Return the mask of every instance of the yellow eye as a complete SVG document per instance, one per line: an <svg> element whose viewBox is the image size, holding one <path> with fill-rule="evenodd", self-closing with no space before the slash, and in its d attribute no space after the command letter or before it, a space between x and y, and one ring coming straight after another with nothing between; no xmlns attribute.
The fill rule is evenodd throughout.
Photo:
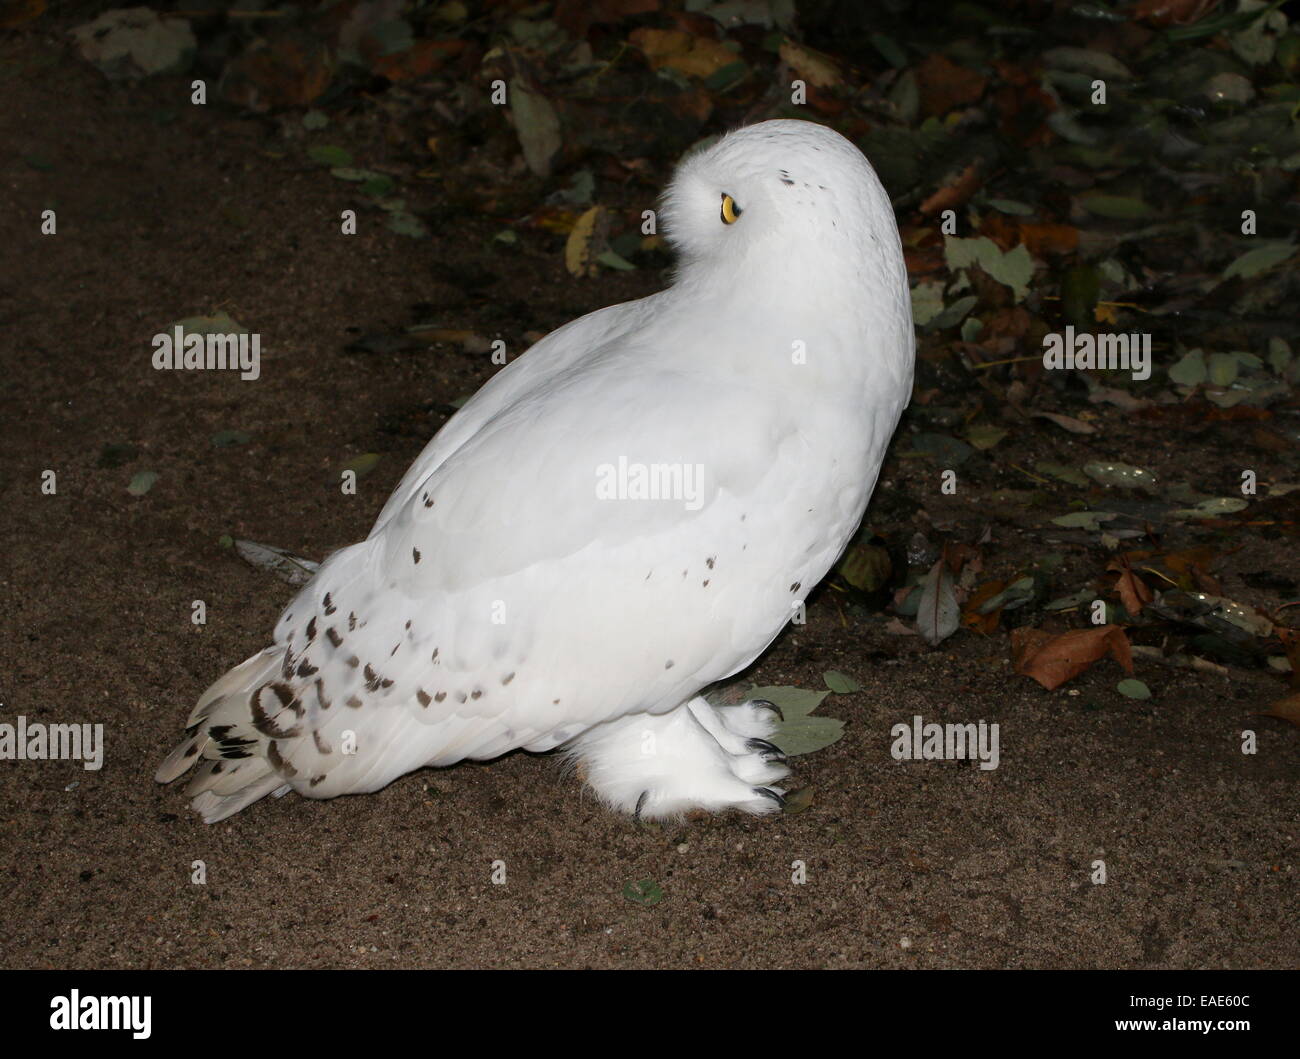
<svg viewBox="0 0 1300 1059"><path fill-rule="evenodd" d="M742 209L738 207L734 200L729 194L723 193L722 196L720 216L723 223L729 225L735 223L742 213Z"/></svg>

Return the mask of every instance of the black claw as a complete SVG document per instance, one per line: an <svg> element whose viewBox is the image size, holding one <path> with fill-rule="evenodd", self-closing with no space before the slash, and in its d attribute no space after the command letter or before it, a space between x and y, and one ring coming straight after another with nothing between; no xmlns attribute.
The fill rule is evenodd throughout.
<svg viewBox="0 0 1300 1059"><path fill-rule="evenodd" d="M776 745L766 740L754 738L747 741L747 748L763 755L764 760L784 762L788 760L787 755Z"/></svg>
<svg viewBox="0 0 1300 1059"><path fill-rule="evenodd" d="M772 789L764 787L753 788L755 794L766 796L775 801L783 810L785 806L785 797Z"/></svg>
<svg viewBox="0 0 1300 1059"><path fill-rule="evenodd" d="M759 700L750 700L750 705L767 708L774 712L783 724L785 720L784 715L781 709L775 704L769 700L757 699Z"/></svg>

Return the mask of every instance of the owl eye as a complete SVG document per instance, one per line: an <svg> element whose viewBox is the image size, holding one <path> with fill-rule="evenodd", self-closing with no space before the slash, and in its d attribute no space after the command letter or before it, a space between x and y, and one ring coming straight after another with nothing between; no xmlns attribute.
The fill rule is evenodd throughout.
<svg viewBox="0 0 1300 1059"><path fill-rule="evenodd" d="M729 225L735 223L741 215L743 211L729 194L723 193L721 197L721 205L720 216L723 223Z"/></svg>

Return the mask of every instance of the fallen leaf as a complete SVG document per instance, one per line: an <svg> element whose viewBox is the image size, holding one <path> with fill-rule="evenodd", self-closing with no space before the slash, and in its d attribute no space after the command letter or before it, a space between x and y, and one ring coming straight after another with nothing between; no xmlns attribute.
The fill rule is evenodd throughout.
<svg viewBox="0 0 1300 1059"><path fill-rule="evenodd" d="M565 248L565 265L570 274L578 278L595 276L599 270L597 257L603 251L605 220L603 208L597 204L581 214L568 236Z"/></svg>
<svg viewBox="0 0 1300 1059"><path fill-rule="evenodd" d="M1046 412L1034 412L1033 417L1049 420L1069 432L1079 434L1092 434L1096 432L1095 427L1077 418L1059 414Z"/></svg>
<svg viewBox="0 0 1300 1059"><path fill-rule="evenodd" d="M982 96L987 83L986 79L977 72L958 65L937 52L933 52L915 68L920 88L922 114L926 117L941 116L956 107L977 102Z"/></svg>
<svg viewBox="0 0 1300 1059"><path fill-rule="evenodd" d="M1011 643L1014 672L1031 677L1048 690L1053 690L1089 668L1098 661L1108 656L1113 657L1129 674L1134 670L1129 642L1120 626L1110 624L1056 634L1043 630L1024 627L1011 631Z"/></svg>
<svg viewBox="0 0 1300 1059"><path fill-rule="evenodd" d="M1296 726L1300 726L1300 691L1289 695L1272 703L1267 711L1260 713L1259 716L1271 717L1288 721Z"/></svg>
<svg viewBox="0 0 1300 1059"><path fill-rule="evenodd" d="M934 565L920 583L921 591L917 614L917 630L933 647L956 632L960 625L960 610L955 595L952 576L942 557Z"/></svg>
<svg viewBox="0 0 1300 1059"><path fill-rule="evenodd" d="M738 60L738 53L728 48L721 42L708 37L695 36L680 29L638 28L630 34L629 41L644 54L652 69L667 67L688 77L707 78Z"/></svg>
<svg viewBox="0 0 1300 1059"><path fill-rule="evenodd" d="M1141 578L1135 574L1128 559L1123 557L1120 561L1110 564L1106 569L1119 572L1115 587L1119 594L1123 605L1128 614L1135 616L1139 615L1144 605L1153 599L1152 591Z"/></svg>
<svg viewBox="0 0 1300 1059"><path fill-rule="evenodd" d="M559 117L549 99L516 78L509 85L510 110L526 163L530 171L544 178L550 175L552 162L562 146Z"/></svg>
<svg viewBox="0 0 1300 1059"><path fill-rule="evenodd" d="M782 60L787 63L798 77L817 88L830 88L838 86L843 80L836 64L829 56L803 45L787 39L780 44L779 54Z"/></svg>

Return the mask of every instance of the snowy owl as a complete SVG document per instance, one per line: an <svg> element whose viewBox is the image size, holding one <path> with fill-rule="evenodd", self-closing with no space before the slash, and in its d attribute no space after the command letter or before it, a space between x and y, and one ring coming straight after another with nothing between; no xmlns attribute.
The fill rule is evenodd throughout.
<svg viewBox="0 0 1300 1059"><path fill-rule="evenodd" d="M771 643L847 545L863 514L911 387L915 350L907 276L890 201L865 156L835 131L801 120L770 120L735 131L681 161L665 195L662 223L680 261L672 285L659 294L595 311L552 332L496 375L433 437L387 501L367 539L331 555L278 618L272 644L223 675L203 694L156 778L168 783L199 762L187 792L204 821L218 822L271 792L322 798L376 790L414 769L560 747L605 804L646 819L669 818L693 809L771 813L783 806L784 757L772 742L776 711L762 701L715 708L700 691L746 668Z"/></svg>

